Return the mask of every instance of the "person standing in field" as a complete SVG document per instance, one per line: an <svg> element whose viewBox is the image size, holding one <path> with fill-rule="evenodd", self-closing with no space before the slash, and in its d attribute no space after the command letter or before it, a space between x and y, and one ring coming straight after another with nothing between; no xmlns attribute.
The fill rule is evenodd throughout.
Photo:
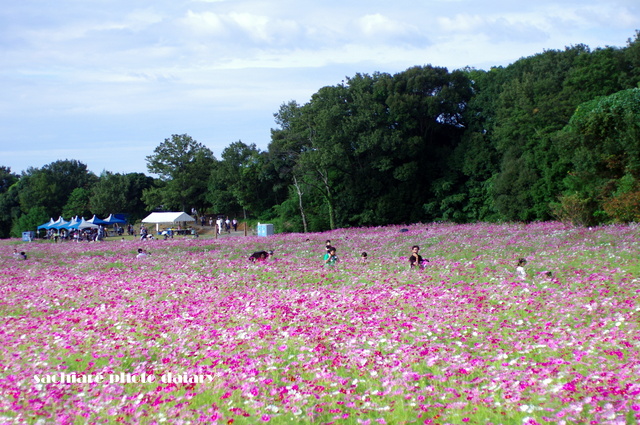
<svg viewBox="0 0 640 425"><path fill-rule="evenodd" d="M216 221L217 230L216 228L216 230L218 235L220 235L222 233L223 225L223 221L222 217L218 217Z"/></svg>

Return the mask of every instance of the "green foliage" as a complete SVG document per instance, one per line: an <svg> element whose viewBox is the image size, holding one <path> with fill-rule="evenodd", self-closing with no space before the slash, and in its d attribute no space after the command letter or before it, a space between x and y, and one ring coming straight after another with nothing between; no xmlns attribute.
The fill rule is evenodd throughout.
<svg viewBox="0 0 640 425"><path fill-rule="evenodd" d="M616 222L640 222L640 190L636 190L634 191L625 193L615 196L604 201L603 206L604 211Z"/></svg>
<svg viewBox="0 0 640 425"><path fill-rule="evenodd" d="M563 141L565 150L569 157L571 169L564 181L566 190L578 192L582 198L591 198L598 204L597 210L602 210L606 203L606 210L612 218L618 221L627 221L634 220L634 199L633 190L629 189L640 179L640 88L621 91L612 95L593 99L580 105L566 127Z"/></svg>
<svg viewBox="0 0 640 425"><path fill-rule="evenodd" d="M129 173L125 175L123 191L124 190L126 194L126 203L119 209L114 209L109 212L125 212L130 214L130 220L134 221L143 218L147 213L146 205L143 201L142 196L146 189L153 187L155 179L142 173Z"/></svg>
<svg viewBox="0 0 640 425"><path fill-rule="evenodd" d="M247 212L256 216L263 211L269 210L273 203L273 192L268 176L264 171L265 155L257 149L255 144L248 145L240 141L233 143L222 152L222 158L213 167L211 171L206 199L212 206L214 213L230 215L243 213L243 217Z"/></svg>
<svg viewBox="0 0 640 425"><path fill-rule="evenodd" d="M23 230L29 230L53 217L57 217L61 215L75 189L89 190L98 178L87 170L86 165L76 160L59 160L45 166L41 169L29 168L16 182L14 178L3 179L7 182L13 182L7 191L0 194L0 236L7 236L8 223L11 222L11 235L19 237Z"/></svg>
<svg viewBox="0 0 640 425"><path fill-rule="evenodd" d="M557 220L579 226L588 226L596 223L596 216L597 204L592 198L583 198L577 193L558 196L558 201L550 204L552 213Z"/></svg>
<svg viewBox="0 0 640 425"><path fill-rule="evenodd" d="M19 176L11 172L10 167L0 166L0 238L5 238L9 236L12 222L15 216L19 215L19 204L17 196L18 193L15 186L19 179Z"/></svg>
<svg viewBox="0 0 640 425"><path fill-rule="evenodd" d="M107 172L101 175L98 182L94 185L90 199L91 209L96 215L105 216L115 212L126 211L123 207L127 202L126 179L123 175Z"/></svg>
<svg viewBox="0 0 640 425"><path fill-rule="evenodd" d="M142 198L144 190L150 190L153 186L154 179L141 173L115 174L109 172L105 172L100 176L99 180L94 186L90 198L91 211L100 216L107 216L114 213L128 213L132 221L141 218L146 214L146 206ZM157 205L162 204L162 199L159 199Z"/></svg>
<svg viewBox="0 0 640 425"><path fill-rule="evenodd" d="M27 213L37 206L44 207L48 216L60 216L74 189L79 188L90 189L97 180L96 176L87 170L86 165L76 160L63 160L54 162L45 166L41 169L30 168L21 177L18 183L19 189L19 201L22 212Z"/></svg>
<svg viewBox="0 0 640 425"><path fill-rule="evenodd" d="M603 201L602 208L613 221L625 223L630 222L640 222L640 183L631 174L627 173L615 183L617 188L612 195Z"/></svg>
<svg viewBox="0 0 640 425"><path fill-rule="evenodd" d="M36 231L37 227L42 224L48 222L50 218L46 210L43 206L36 206L32 208L25 214L20 215L13 223L10 233L11 237L21 237L23 231Z"/></svg>
<svg viewBox="0 0 640 425"><path fill-rule="evenodd" d="M446 163L462 132L462 112L471 94L466 74L459 72L449 73L446 69L428 66L411 68L394 76L378 73L373 75L359 74L346 80L346 84L323 88L313 95L309 103L301 107L294 103L285 104L275 118L282 128L272 132L271 158L277 155L280 179L287 179L297 189L288 193L296 198L301 217L306 207L299 193L310 195L309 199L322 200L325 208L311 208L307 214L310 222L319 223L328 219L329 228L420 220L425 218L420 201L426 199L433 189L428 182L446 173ZM317 212L323 214L319 221L312 216Z"/></svg>
<svg viewBox="0 0 640 425"><path fill-rule="evenodd" d="M158 175L165 184L144 190L142 192L150 192L144 199L150 209L154 209L161 205L168 210L177 210L186 211L192 207L204 210L206 205L205 196L209 175L216 160L213 154L209 149L186 134L180 135L174 134L154 149L154 154L146 158L148 171Z"/></svg>
<svg viewBox="0 0 640 425"><path fill-rule="evenodd" d="M19 176L11 172L11 168L4 166L0 166L0 194L6 193L12 185L18 182Z"/></svg>
<svg viewBox="0 0 640 425"><path fill-rule="evenodd" d="M62 216L68 218L75 216L84 217L91 217L91 211L89 205L90 191L81 187L73 190L66 204L62 210Z"/></svg>

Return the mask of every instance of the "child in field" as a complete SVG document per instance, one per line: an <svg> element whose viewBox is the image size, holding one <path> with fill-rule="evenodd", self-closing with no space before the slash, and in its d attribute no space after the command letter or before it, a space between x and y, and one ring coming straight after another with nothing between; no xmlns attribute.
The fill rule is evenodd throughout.
<svg viewBox="0 0 640 425"><path fill-rule="evenodd" d="M324 255L323 260L324 261L323 266L328 267L334 266L339 260L336 254L336 248L331 246L329 247L328 248L328 252Z"/></svg>
<svg viewBox="0 0 640 425"><path fill-rule="evenodd" d="M368 256L367 252L362 252L361 257L361 262L363 263L367 263Z"/></svg>
<svg viewBox="0 0 640 425"><path fill-rule="evenodd" d="M526 272L524 268L524 267L527 263L527 262L525 258L520 258L517 263L516 272L517 276L521 279L525 279L526 277Z"/></svg>
<svg viewBox="0 0 640 425"><path fill-rule="evenodd" d="M409 257L410 269L413 269L417 267L421 270L425 268L426 266L426 262L430 262L429 261L428 259L423 259L421 255L419 255L419 253L420 247L417 245L413 245L411 251L411 256Z"/></svg>
<svg viewBox="0 0 640 425"><path fill-rule="evenodd" d="M138 248L137 253L137 254L136 258L140 259L145 258L149 255L147 251L141 248Z"/></svg>

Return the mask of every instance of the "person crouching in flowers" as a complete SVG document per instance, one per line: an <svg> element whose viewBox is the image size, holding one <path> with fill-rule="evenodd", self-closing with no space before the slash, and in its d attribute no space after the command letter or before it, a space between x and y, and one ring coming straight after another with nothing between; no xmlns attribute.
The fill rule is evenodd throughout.
<svg viewBox="0 0 640 425"><path fill-rule="evenodd" d="M257 251L252 254L249 258L250 261L255 263L256 262L263 262L267 260L269 258L273 256L273 251Z"/></svg>
<svg viewBox="0 0 640 425"><path fill-rule="evenodd" d="M418 268L421 270L425 268L426 264L430 260L424 259L419 254L420 247L417 245L413 245L411 251L411 256L409 257L410 269Z"/></svg>
<svg viewBox="0 0 640 425"><path fill-rule="evenodd" d="M516 272L517 276L521 279L525 279L526 277L526 272L524 268L524 267L527 263L527 262L525 258L520 258L517 263Z"/></svg>
<svg viewBox="0 0 640 425"><path fill-rule="evenodd" d="M336 253L336 248L334 247L328 247L328 252L324 255L323 260L324 261L323 266L327 267L328 266L333 266L339 261L337 256Z"/></svg>

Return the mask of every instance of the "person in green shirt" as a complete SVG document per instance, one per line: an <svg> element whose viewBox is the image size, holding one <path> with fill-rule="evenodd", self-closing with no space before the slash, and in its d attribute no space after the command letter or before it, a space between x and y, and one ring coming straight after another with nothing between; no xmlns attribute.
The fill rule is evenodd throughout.
<svg viewBox="0 0 640 425"><path fill-rule="evenodd" d="M323 266L333 266L339 261L337 256L336 255L336 248L334 247L328 247L328 252L324 255L323 259L324 263Z"/></svg>

